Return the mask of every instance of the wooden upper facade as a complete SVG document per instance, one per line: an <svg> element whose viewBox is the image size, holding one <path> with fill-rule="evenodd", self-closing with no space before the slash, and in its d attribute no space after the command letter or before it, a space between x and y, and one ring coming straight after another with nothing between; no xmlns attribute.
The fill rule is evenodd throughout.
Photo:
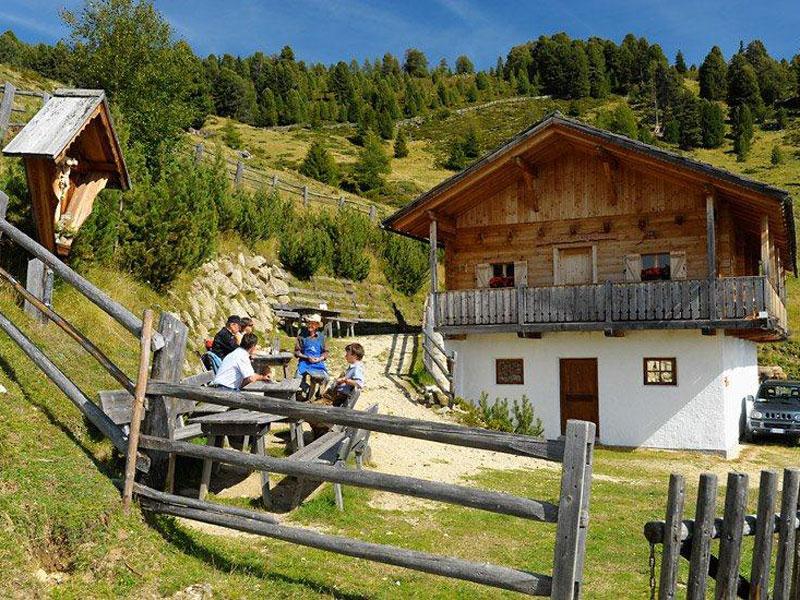
<svg viewBox="0 0 800 600"><path fill-rule="evenodd" d="M771 339L785 336L785 311L782 306L785 273L796 270L794 225L790 197L783 191L563 117L556 112L462 172L439 185L384 221L385 228L444 246L445 293L439 296L437 326L474 330L474 326L498 326L535 331L558 329L620 329L617 317L625 316L626 326L653 326L653 321L671 321L673 326L760 330ZM782 305L765 322L762 316L770 295L775 295ZM623 307L614 295L632 294Z"/></svg>

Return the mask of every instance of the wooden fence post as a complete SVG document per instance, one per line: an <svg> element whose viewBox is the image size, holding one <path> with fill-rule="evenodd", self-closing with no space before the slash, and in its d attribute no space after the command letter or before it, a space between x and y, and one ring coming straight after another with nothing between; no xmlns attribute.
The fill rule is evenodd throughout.
<svg viewBox="0 0 800 600"><path fill-rule="evenodd" d="M273 190L276 190L278 185L278 177L277 175L273 175L272 178L272 186Z"/></svg>
<svg viewBox="0 0 800 600"><path fill-rule="evenodd" d="M720 536L719 564L716 581L715 596L716 600L736 600L739 580L739 570L744 521L746 510L748 478L747 474L741 473L729 473L728 477L723 520Z"/></svg>
<svg viewBox="0 0 800 600"><path fill-rule="evenodd" d="M52 97L50 93L44 92L42 95L43 104L46 104L51 98Z"/></svg>
<svg viewBox="0 0 800 600"><path fill-rule="evenodd" d="M151 379L172 382L181 380L188 330L175 314L164 312L161 316L158 328L166 344L154 354ZM142 429L144 434L169 439L174 437L175 420L174 399L163 396L155 396L149 398ZM156 489L164 489L165 483L171 484L169 469L175 462L166 453L158 451L150 451L151 468L148 474L148 485Z"/></svg>
<svg viewBox="0 0 800 600"><path fill-rule="evenodd" d="M687 584L687 600L703 600L706 596L706 590L711 552L711 542L715 519L717 488L717 476L712 473L704 473L700 475L695 516L695 521L691 546L691 554Z"/></svg>
<svg viewBox="0 0 800 600"><path fill-rule="evenodd" d="M769 587L770 563L774 530L774 517L775 499L777 484L777 474L773 471L761 471L758 504L756 519L756 528L750 580L750 600L767 600Z"/></svg>
<svg viewBox="0 0 800 600"><path fill-rule="evenodd" d="M203 143L199 143L195 145L194 157L195 163L199 163L201 160L203 156L204 151L204 147Z"/></svg>
<svg viewBox="0 0 800 600"><path fill-rule="evenodd" d="M375 221L377 217L377 209L375 205L370 205L369 214L369 216L370 220Z"/></svg>
<svg viewBox="0 0 800 600"><path fill-rule="evenodd" d="M595 425L589 422L570 420L567 424L565 440L559 508L554 557L551 598L557 600L576 600L581 597L582 587L582 575L589 515L588 514L591 486L593 448L595 439Z"/></svg>
<svg viewBox="0 0 800 600"><path fill-rule="evenodd" d="M140 340L140 353L139 368L133 401L128 442L128 452L126 458L125 478L123 492L123 509L128 513L131 503L135 472L135 458L137 454L142 414L144 410L144 402L147 383L147 371L149 366L151 337L153 320L153 313L151 309L144 310L142 332Z"/></svg>
<svg viewBox="0 0 800 600"><path fill-rule="evenodd" d="M237 162L234 183L236 187L240 187L242 184L244 169L244 165L242 161L238 160Z"/></svg>
<svg viewBox="0 0 800 600"><path fill-rule="evenodd" d="M338 205L340 209L344 207L345 203L345 198L344 196L340 196L339 198Z"/></svg>
<svg viewBox="0 0 800 600"><path fill-rule="evenodd" d="M16 89L14 85L7 81L4 86L4 91L2 100L0 102L0 140L1 142L9 126Z"/></svg>
<svg viewBox="0 0 800 600"><path fill-rule="evenodd" d="M309 202L308 187L309 186L305 185L302 187L303 203L306 208L307 207Z"/></svg>
<svg viewBox="0 0 800 600"><path fill-rule="evenodd" d="M800 470L794 469L785 469L784 471L778 544L775 568L775 577L773 595L773 600L788 600L791 588L792 574L792 562L796 533L795 524L800 483Z"/></svg>
<svg viewBox="0 0 800 600"><path fill-rule="evenodd" d="M48 306L52 306L53 278L53 272L38 257L28 260L26 284L26 289L37 298ZM25 300L24 307L24 312L29 316L42 324L47 324L48 320L47 316L29 302Z"/></svg>
<svg viewBox="0 0 800 600"><path fill-rule="evenodd" d="M662 555L661 569L659 583L659 600L671 600L675 598L677 586L677 579L681 545L682 521L685 497L685 484L683 476L673 472L670 476Z"/></svg>

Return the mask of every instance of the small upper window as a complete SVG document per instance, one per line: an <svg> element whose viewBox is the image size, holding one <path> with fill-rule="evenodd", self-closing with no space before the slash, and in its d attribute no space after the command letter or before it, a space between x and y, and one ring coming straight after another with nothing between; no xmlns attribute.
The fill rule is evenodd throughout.
<svg viewBox="0 0 800 600"><path fill-rule="evenodd" d="M668 280L671 278L670 269L670 255L667 251L666 253L641 254L641 281L660 280Z"/></svg>
<svg viewBox="0 0 800 600"><path fill-rule="evenodd" d="M515 287L514 266L514 262L509 263L491 263L492 275L488 285L492 288Z"/></svg>
<svg viewBox="0 0 800 600"><path fill-rule="evenodd" d="M644 385L677 385L676 358L644 358Z"/></svg>

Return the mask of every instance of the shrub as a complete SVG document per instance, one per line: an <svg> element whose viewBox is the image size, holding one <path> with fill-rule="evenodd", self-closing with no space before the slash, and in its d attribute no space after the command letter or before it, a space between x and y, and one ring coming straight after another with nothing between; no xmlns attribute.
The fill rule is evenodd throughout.
<svg viewBox="0 0 800 600"><path fill-rule="evenodd" d="M527 396L523 395L520 401L514 400L511 410L507 399L497 399L490 405L488 401L488 394L483 392L477 404L458 398L454 401L462 410L460 420L468 426L479 427L535 437L541 437L544 432L541 419L535 416L534 410Z"/></svg>
<svg viewBox="0 0 800 600"><path fill-rule="evenodd" d="M399 129L394 143L394 158L403 158L408 156L409 152L406 135L403 129Z"/></svg>
<svg viewBox="0 0 800 600"><path fill-rule="evenodd" d="M334 220L331 236L333 244L332 269L335 275L360 282L369 275L370 262L364 251L374 236L374 228L366 215L357 211L345 208L338 211Z"/></svg>
<svg viewBox="0 0 800 600"><path fill-rule="evenodd" d="M84 264L90 262L107 264L112 261L118 240L120 225L120 201L126 198L119 191L105 190L98 195L94 202L91 214L77 232L71 246L69 259L72 266L80 270Z"/></svg>
<svg viewBox="0 0 800 600"><path fill-rule="evenodd" d="M170 284L182 271L196 267L213 255L216 248L218 225L214 194L214 179L220 175L212 169L197 165L190 160L182 158L172 158L162 166L162 177L157 183L141 182L127 195L127 201L123 211L119 244L121 265L134 275L159 291Z"/></svg>
<svg viewBox="0 0 800 600"><path fill-rule="evenodd" d="M384 176L390 173L390 169L389 158L384 151L383 146L380 140L375 134L369 131L364 142L364 147L359 153L358 159L353 168L353 174L356 182L362 191L367 191L381 188L384 184L385 180Z"/></svg>
<svg viewBox="0 0 800 600"><path fill-rule="evenodd" d="M339 177L339 173L338 168L333 158L321 141L317 140L312 143L299 169L302 174L327 184L334 186L338 185Z"/></svg>
<svg viewBox="0 0 800 600"><path fill-rule="evenodd" d="M780 145L776 144L772 147L771 156L771 165L776 166L782 164L784 161L784 155Z"/></svg>
<svg viewBox="0 0 800 600"><path fill-rule="evenodd" d="M231 148L238 150L242 148L242 139L240 134L231 120L227 120L222 129L222 138L224 143Z"/></svg>
<svg viewBox="0 0 800 600"><path fill-rule="evenodd" d="M385 234L382 254L384 261L384 272L390 284L396 289L409 296L413 295L420 290L426 281L429 273L428 254L424 245L417 241L391 234Z"/></svg>
<svg viewBox="0 0 800 600"><path fill-rule="evenodd" d="M624 135L632 139L637 138L638 128L635 112L626 104L620 104L614 108L609 110L604 110L599 113L596 120L596 125L601 128L616 133Z"/></svg>
<svg viewBox="0 0 800 600"><path fill-rule="evenodd" d="M287 231L280 239L279 257L284 266L300 279L306 280L311 278L325 262L328 251L328 238L319 231L306 227L302 227L293 231Z"/></svg>

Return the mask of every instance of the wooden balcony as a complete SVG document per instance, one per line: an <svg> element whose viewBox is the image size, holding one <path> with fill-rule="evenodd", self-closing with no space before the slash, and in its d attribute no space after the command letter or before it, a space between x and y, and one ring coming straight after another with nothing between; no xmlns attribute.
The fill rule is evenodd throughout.
<svg viewBox="0 0 800 600"><path fill-rule="evenodd" d="M771 282L764 275L703 280L657 281L564 286L458 290L436 293L436 328L445 333L458 334L497 331L539 332L548 331L585 331L602 330L611 333L627 329L692 328L737 330L742 336L764 341L785 339L788 334L786 309L783 301Z"/></svg>

